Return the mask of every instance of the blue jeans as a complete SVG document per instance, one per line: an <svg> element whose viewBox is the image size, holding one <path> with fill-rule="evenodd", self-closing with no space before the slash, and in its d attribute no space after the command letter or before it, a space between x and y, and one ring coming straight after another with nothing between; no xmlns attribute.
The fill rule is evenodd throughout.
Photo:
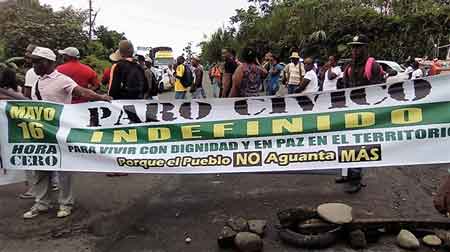
<svg viewBox="0 0 450 252"><path fill-rule="evenodd" d="M202 88L197 88L193 94L193 99L199 99L206 98L206 94L204 89Z"/></svg>
<svg viewBox="0 0 450 252"><path fill-rule="evenodd" d="M300 85L296 85L288 84L288 94L295 94L296 91L299 86Z"/></svg>
<svg viewBox="0 0 450 252"><path fill-rule="evenodd" d="M266 82L268 83L266 90L266 95L271 96L277 95L275 94L277 93L279 89L279 85L278 80L276 81L270 81Z"/></svg>
<svg viewBox="0 0 450 252"><path fill-rule="evenodd" d="M175 99L180 100L181 98L181 100L186 98L186 91L183 92L177 91L175 93Z"/></svg>
<svg viewBox="0 0 450 252"><path fill-rule="evenodd" d="M220 96L220 81L219 81L215 79L214 79L212 83L212 87L213 97L215 98L219 98Z"/></svg>

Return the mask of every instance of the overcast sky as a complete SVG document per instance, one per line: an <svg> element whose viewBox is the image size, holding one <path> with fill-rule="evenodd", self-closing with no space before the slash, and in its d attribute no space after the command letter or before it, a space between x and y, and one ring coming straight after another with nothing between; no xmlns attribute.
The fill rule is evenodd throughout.
<svg viewBox="0 0 450 252"><path fill-rule="evenodd" d="M135 46L171 46L177 54L181 53L188 41L193 41L195 45L204 40L204 35L209 35L224 24L227 25L229 21L229 17L235 13L235 9L247 7L247 0L127 0L123 1L115 0L93 0L95 10L100 10L96 23L118 31L125 32L127 38L132 40ZM88 9L88 0L40 0L41 4L49 4L55 9L65 6L73 5L76 8Z"/></svg>

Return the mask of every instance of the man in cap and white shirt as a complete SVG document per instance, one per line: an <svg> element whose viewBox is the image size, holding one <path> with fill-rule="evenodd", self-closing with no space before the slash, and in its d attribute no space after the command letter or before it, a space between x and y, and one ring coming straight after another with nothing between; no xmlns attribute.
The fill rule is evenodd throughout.
<svg viewBox="0 0 450 252"><path fill-rule="evenodd" d="M300 62L300 57L298 53L297 52L293 52L290 58L292 62L288 64L285 69L285 78L288 89L288 94L294 94L299 87L302 82L303 77L305 74L304 64Z"/></svg>
<svg viewBox="0 0 450 252"><path fill-rule="evenodd" d="M84 88L78 85L69 77L55 70L55 66L56 56L54 52L48 48L36 47L31 56L35 73L39 76L38 80L32 89L32 96L33 100L40 100L66 104L72 104L72 96L82 97L94 101L110 101L111 97L104 95L100 95L89 89ZM37 182L33 185L36 198L34 206L22 216L26 219L30 219L36 217L42 212L47 212L50 204L51 182L51 172L47 171L36 171ZM71 215L74 202L72 191L71 172L59 172L59 178L60 188L58 202L60 206L56 216L59 218L63 218Z"/></svg>
<svg viewBox="0 0 450 252"><path fill-rule="evenodd" d="M90 89L94 90L99 89L100 83L97 77L97 73L90 67L84 64L80 63L79 58L80 58L80 54L78 49L74 47L69 47L63 50L59 50L58 53L63 56L64 63L56 68L58 72L68 76L76 82L79 86ZM81 103L88 102L88 99L85 97L73 97L72 104L76 104Z"/></svg>

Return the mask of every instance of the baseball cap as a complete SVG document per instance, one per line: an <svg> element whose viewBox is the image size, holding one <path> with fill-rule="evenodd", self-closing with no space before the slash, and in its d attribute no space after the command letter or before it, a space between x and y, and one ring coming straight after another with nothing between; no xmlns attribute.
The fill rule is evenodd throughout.
<svg viewBox="0 0 450 252"><path fill-rule="evenodd" d="M192 58L193 59L197 61L201 61L200 57L196 56L198 55L193 55Z"/></svg>
<svg viewBox="0 0 450 252"><path fill-rule="evenodd" d="M367 45L369 44L369 40L367 36L362 34L358 35L354 37L353 36L352 42L348 43L348 45Z"/></svg>
<svg viewBox="0 0 450 252"><path fill-rule="evenodd" d="M43 58L52 61L56 61L56 56L54 52L51 49L43 47L36 47L33 51L31 57L34 58Z"/></svg>
<svg viewBox="0 0 450 252"><path fill-rule="evenodd" d="M79 50L77 48L73 47L68 47L63 50L59 50L58 53L61 55L65 55L76 58L79 58L80 54Z"/></svg>
<svg viewBox="0 0 450 252"><path fill-rule="evenodd" d="M148 56L145 56L145 62L149 62L152 63L152 59Z"/></svg>

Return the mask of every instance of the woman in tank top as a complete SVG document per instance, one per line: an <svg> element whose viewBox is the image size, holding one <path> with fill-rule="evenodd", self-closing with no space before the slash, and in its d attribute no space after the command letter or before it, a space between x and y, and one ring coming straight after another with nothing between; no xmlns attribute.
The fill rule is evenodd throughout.
<svg viewBox="0 0 450 252"><path fill-rule="evenodd" d="M259 92L264 80L267 75L267 71L258 63L256 51L251 48L246 47L242 51L241 59L243 64L240 64L233 75L233 79L231 92L229 97L249 97L260 96Z"/></svg>

